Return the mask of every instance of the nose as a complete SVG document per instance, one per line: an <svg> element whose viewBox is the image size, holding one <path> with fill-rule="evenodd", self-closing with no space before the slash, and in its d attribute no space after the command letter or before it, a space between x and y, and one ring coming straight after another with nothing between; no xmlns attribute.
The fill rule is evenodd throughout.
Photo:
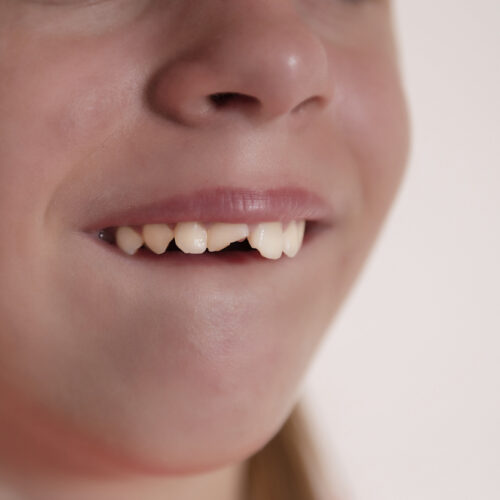
<svg viewBox="0 0 500 500"><path fill-rule="evenodd" d="M165 62L156 73L151 82L149 96L152 107L165 118L184 125L200 127L233 120L268 121L279 117L316 112L326 106L331 99L333 90L327 54L323 42L301 20L294 11L283 9L271 9L268 2L250 0L244 4L254 8L242 11L240 2L210 2L210 6L224 5L224 12L209 13L208 19L218 19L212 26L205 28ZM229 4L240 4L238 12L228 12L231 8ZM194 31L201 29L193 27Z"/></svg>

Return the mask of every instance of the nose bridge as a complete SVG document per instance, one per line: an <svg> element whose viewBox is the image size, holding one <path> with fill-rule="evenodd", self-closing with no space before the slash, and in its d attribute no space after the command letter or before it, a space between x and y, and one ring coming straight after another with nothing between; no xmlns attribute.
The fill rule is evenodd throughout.
<svg viewBox="0 0 500 500"><path fill-rule="evenodd" d="M209 16L218 20L198 33L184 50L173 57L158 71L153 90L154 102L157 110L177 121L190 125L202 124L237 116L251 119L269 120L278 116L289 114L310 103L326 103L331 97L332 85L326 51L322 41L290 10L265 7L270 4L258 1L255 8L242 12L241 3L236 13L227 11L219 19L216 11Z"/></svg>

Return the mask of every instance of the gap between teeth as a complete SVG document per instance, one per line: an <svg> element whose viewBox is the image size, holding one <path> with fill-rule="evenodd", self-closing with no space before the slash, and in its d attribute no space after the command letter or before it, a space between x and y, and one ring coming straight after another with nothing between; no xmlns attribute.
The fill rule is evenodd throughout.
<svg viewBox="0 0 500 500"><path fill-rule="evenodd" d="M192 254L203 254L207 249L211 252L220 251L236 241L242 242L247 238L251 247L255 249L264 257L270 259L279 259L283 253L289 257L294 257L301 248L305 229L305 220L291 222L285 225L280 222L265 222L257 224L229 223L220 223L204 224L197 222L180 222L175 225L163 224L148 224L138 228L127 226L117 227L115 235L115 241L120 250L132 256L144 245L156 254L163 254L174 239L177 246L182 252Z"/></svg>

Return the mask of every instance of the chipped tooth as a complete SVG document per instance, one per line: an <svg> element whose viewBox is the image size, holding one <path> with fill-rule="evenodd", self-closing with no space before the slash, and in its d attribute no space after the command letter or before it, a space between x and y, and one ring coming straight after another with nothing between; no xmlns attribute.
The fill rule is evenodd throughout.
<svg viewBox="0 0 500 500"><path fill-rule="evenodd" d="M129 226L120 226L116 231L115 237L117 246L126 253L130 255L134 255L137 251L144 243L144 241L142 237L136 230Z"/></svg>
<svg viewBox="0 0 500 500"><path fill-rule="evenodd" d="M248 240L251 246L259 251L262 256L271 259L278 259L281 257L283 249L283 231L281 222L267 222L258 224L250 230L250 234Z"/></svg>
<svg viewBox="0 0 500 500"><path fill-rule="evenodd" d="M145 243L151 251L157 254L163 254L174 237L174 231L166 224L148 224L143 226L142 233Z"/></svg>
<svg viewBox="0 0 500 500"><path fill-rule="evenodd" d="M196 222L181 222L176 225L174 232L176 246L185 253L196 254L200 254L205 252L207 245L207 231L203 225Z"/></svg>
<svg viewBox="0 0 500 500"><path fill-rule="evenodd" d="M249 236L249 229L247 224L229 223L215 223L208 229L207 246L209 251L212 252L220 250L228 246L232 243L238 241L243 241Z"/></svg>
<svg viewBox="0 0 500 500"><path fill-rule="evenodd" d="M291 221L285 231L283 233L283 250L285 254L289 257L294 257L298 252L300 248L298 227L296 221Z"/></svg>

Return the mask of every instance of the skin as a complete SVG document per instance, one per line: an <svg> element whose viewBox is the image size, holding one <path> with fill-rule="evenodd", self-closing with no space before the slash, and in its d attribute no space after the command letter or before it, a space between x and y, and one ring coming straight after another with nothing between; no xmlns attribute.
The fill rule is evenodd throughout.
<svg viewBox="0 0 500 500"><path fill-rule="evenodd" d="M0 0L0 233L4 238L0 250L0 486L33 498L219 498L239 498L246 460L276 433L297 401L302 377L321 340L367 258L401 182L408 151L408 119L398 71L389 4L385 1L307 0L146 0L56 1ZM255 268L183 267L164 275L147 273L131 259L108 263L82 235L81 224L93 200L134 195L134 187L157 184L172 193L213 186L222 177L227 185L257 188L279 187L286 178L321 195L335 208L336 224L324 228L295 258L255 264ZM257 109L236 100L231 107L208 112L202 98L218 90L250 95L261 104Z"/></svg>

